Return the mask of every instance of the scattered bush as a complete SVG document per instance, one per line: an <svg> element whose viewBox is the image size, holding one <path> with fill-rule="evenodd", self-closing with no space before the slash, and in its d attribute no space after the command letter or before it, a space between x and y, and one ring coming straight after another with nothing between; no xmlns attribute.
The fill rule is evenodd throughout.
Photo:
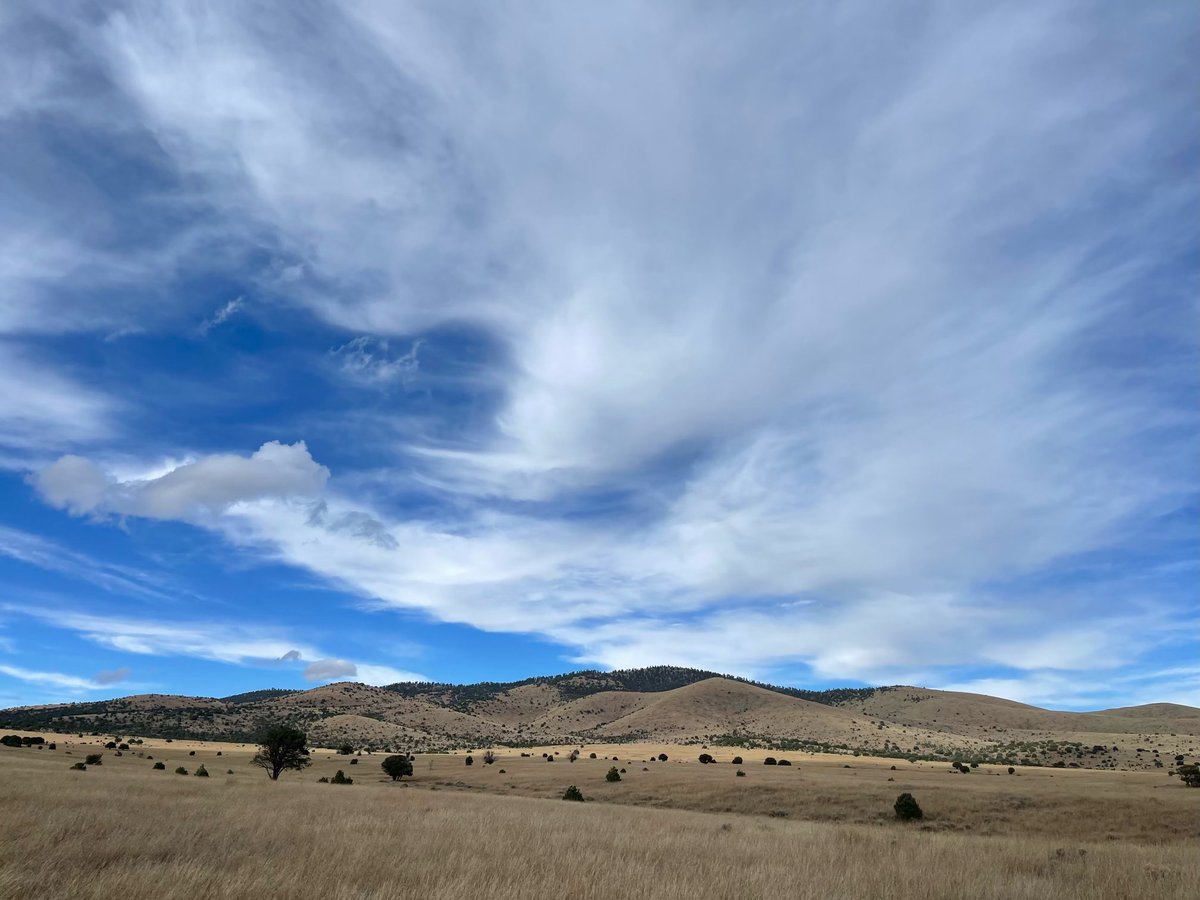
<svg viewBox="0 0 1200 900"><path fill-rule="evenodd" d="M84 763L76 762L70 768L71 770L78 771L85 771L87 767Z"/></svg>
<svg viewBox="0 0 1200 900"><path fill-rule="evenodd" d="M353 780L345 775L343 771L339 769L330 780L331 784L349 785L353 784Z"/></svg>
<svg viewBox="0 0 1200 900"><path fill-rule="evenodd" d="M197 769L194 774L198 777L209 777L209 774L202 763Z"/></svg>
<svg viewBox="0 0 1200 900"><path fill-rule="evenodd" d="M790 766L793 764L789 760L785 759L779 759L777 764L780 766Z"/></svg>
<svg viewBox="0 0 1200 900"><path fill-rule="evenodd" d="M317 783L329 783L329 781L328 777L326 777L322 776L317 779Z"/></svg>
<svg viewBox="0 0 1200 900"><path fill-rule="evenodd" d="M187 775L188 771L185 767L179 766L174 770L175 774L180 775Z"/></svg>
<svg viewBox="0 0 1200 900"><path fill-rule="evenodd" d="M85 757L85 765L102 765L102 758L103 754L90 754Z"/></svg>
<svg viewBox="0 0 1200 900"><path fill-rule="evenodd" d="M483 755L482 759L485 765L491 765L495 763L496 757L493 751L489 749ZM573 762L578 753L574 751L570 760Z"/></svg>
<svg viewBox="0 0 1200 900"><path fill-rule="evenodd" d="M577 786L571 785L566 790L563 795L562 799L565 800L583 802L585 798Z"/></svg>
<svg viewBox="0 0 1200 900"><path fill-rule="evenodd" d="M404 775L413 776L413 764L405 754L387 756L381 763L381 767L386 774L394 781L401 780Z"/></svg>
<svg viewBox="0 0 1200 900"><path fill-rule="evenodd" d="M777 765L777 760L773 757L766 757L764 760L764 765L772 766Z"/></svg>
<svg viewBox="0 0 1200 900"><path fill-rule="evenodd" d="M226 775L231 775L235 774L233 769L227 769Z"/></svg>
<svg viewBox="0 0 1200 900"><path fill-rule="evenodd" d="M745 773L743 770L739 769L736 772L736 776L739 777L745 777Z"/></svg>
<svg viewBox="0 0 1200 900"><path fill-rule="evenodd" d="M732 764L737 765L743 765L743 758L740 756L735 756L731 761Z"/></svg>
<svg viewBox="0 0 1200 900"><path fill-rule="evenodd" d="M16 735L6 735L0 739L0 745L11 747L20 748L23 744L20 736Z"/></svg>
<svg viewBox="0 0 1200 900"><path fill-rule="evenodd" d="M1179 776L1188 787L1200 788L1200 764L1194 763L1178 766L1176 771Z"/></svg>
<svg viewBox="0 0 1200 900"><path fill-rule="evenodd" d="M506 770L504 769L500 769L499 771L498 769L498 774L506 774Z"/></svg>
<svg viewBox="0 0 1200 900"><path fill-rule="evenodd" d="M52 742L48 744L48 749L53 751L57 749L57 747L56 743Z"/></svg>
<svg viewBox="0 0 1200 900"><path fill-rule="evenodd" d="M350 761L350 765L357 765L359 761L357 757L356 758L352 758Z"/></svg>
<svg viewBox="0 0 1200 900"><path fill-rule="evenodd" d="M474 762L474 756L468 755L465 759L465 766L472 766Z"/></svg>
<svg viewBox="0 0 1200 900"><path fill-rule="evenodd" d="M1015 772L1015 768L1011 766L1007 768L1007 773L1012 776Z"/></svg>
<svg viewBox="0 0 1200 900"><path fill-rule="evenodd" d="M117 749L122 751L126 751L130 749L129 743L122 742L117 745Z"/></svg>
<svg viewBox="0 0 1200 900"><path fill-rule="evenodd" d="M598 755L594 752L593 752L589 754L589 758L592 759L596 759Z"/></svg>
<svg viewBox="0 0 1200 900"><path fill-rule="evenodd" d="M117 749L117 743L114 741L109 741L104 744L105 749L113 750Z"/></svg>
<svg viewBox="0 0 1200 900"><path fill-rule="evenodd" d="M714 758L710 754L706 753L701 753L698 758L701 764L709 764L714 762Z"/></svg>
<svg viewBox="0 0 1200 900"><path fill-rule="evenodd" d="M188 755L190 756L194 756L196 755L196 751L195 750L191 750Z"/></svg>
<svg viewBox="0 0 1200 900"><path fill-rule="evenodd" d="M550 763L554 762L555 760L554 756L550 755L546 755L546 761Z"/></svg>
<svg viewBox="0 0 1200 900"><path fill-rule="evenodd" d="M906 792L901 794L895 802L894 807L896 817L903 821L923 819L923 812L915 799L911 794Z"/></svg>
<svg viewBox="0 0 1200 900"><path fill-rule="evenodd" d="M347 743L343 743L337 750L338 755L354 755L354 747Z"/></svg>
<svg viewBox="0 0 1200 900"><path fill-rule="evenodd" d="M616 766L612 766L608 771L605 777L607 782L617 782L621 781L621 775Z"/></svg>
<svg viewBox="0 0 1200 900"><path fill-rule="evenodd" d="M657 758L660 762L664 762L668 761L668 755L665 753L660 753Z"/></svg>

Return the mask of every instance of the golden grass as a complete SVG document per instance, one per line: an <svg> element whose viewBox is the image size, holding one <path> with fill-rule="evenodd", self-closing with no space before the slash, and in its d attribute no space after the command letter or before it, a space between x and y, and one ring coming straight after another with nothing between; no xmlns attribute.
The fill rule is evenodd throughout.
<svg viewBox="0 0 1200 900"><path fill-rule="evenodd" d="M745 778L728 762L701 767L694 747L589 747L575 764L504 750L494 766L464 766L464 754L418 758L412 784L387 782L379 769L380 755L357 757L358 765L322 749L312 767L272 783L248 764L250 747L151 740L137 749L167 763L166 772L134 754L105 753L103 766L69 771L100 739L60 738L57 751L0 748L0 898L41 895L76 898L323 898L349 900L496 898L802 898L877 897L891 900L1192 898L1200 873L1194 840L1200 833L1200 793L1156 775L1025 770L1022 775L952 775L931 764L890 771L891 761L791 756L796 766L774 770L743 750ZM915 793L928 815L924 823L903 825L891 819L890 804L903 789ZM617 785L602 779L613 761L586 757L618 755L627 773ZM340 767L356 781L350 788L315 783ZM557 799L572 782L594 803L570 803ZM211 778L175 776L177 764L192 770L202 761ZM641 763L660 748L673 757L668 763Z"/></svg>

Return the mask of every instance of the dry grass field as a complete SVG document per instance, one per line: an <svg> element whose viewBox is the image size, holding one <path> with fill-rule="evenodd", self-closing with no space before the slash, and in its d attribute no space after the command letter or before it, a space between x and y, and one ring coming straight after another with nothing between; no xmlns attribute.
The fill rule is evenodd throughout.
<svg viewBox="0 0 1200 900"><path fill-rule="evenodd" d="M941 764L788 754L792 767L763 766L763 751L710 750L721 763L697 763L698 748L654 744L585 747L577 763L566 761L567 747L499 751L495 765L465 765L466 752L417 757L413 780L392 784L379 769L380 754L348 757L317 749L312 767L272 783L248 762L253 748L242 745L150 740L81 773L70 769L104 738L58 737L55 751L0 748L0 898L42 895L76 898L418 898L858 898L1193 898L1200 879L1200 793L1161 773L1023 769L1011 777L1003 768L982 766L966 777ZM927 814L919 824L895 822L890 805L902 790L915 794ZM339 768L355 779L350 787L316 783ZM558 799L567 785L577 784L591 803L571 803ZM180 764L192 772L203 762L208 779L173 774ZM612 765L627 770L618 784L603 780ZM652 753L667 752L668 762L649 762ZM168 767L156 772L149 756ZM541 753L560 753L550 764Z"/></svg>

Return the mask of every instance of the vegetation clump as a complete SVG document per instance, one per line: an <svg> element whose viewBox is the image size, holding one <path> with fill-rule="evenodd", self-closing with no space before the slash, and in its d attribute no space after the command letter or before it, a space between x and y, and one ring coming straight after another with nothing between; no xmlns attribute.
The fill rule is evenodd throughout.
<svg viewBox="0 0 1200 900"><path fill-rule="evenodd" d="M80 762L75 762L70 768L71 770L76 771L85 771L87 767L84 763Z"/></svg>
<svg viewBox="0 0 1200 900"><path fill-rule="evenodd" d="M155 770L165 770L166 767L164 762L158 761L153 764L152 769Z"/></svg>
<svg viewBox="0 0 1200 900"><path fill-rule="evenodd" d="M899 795L894 805L895 816L902 821L918 820L923 818L923 812L919 805L911 793L906 792Z"/></svg>
<svg viewBox="0 0 1200 900"><path fill-rule="evenodd" d="M86 765L102 765L102 758L103 754L97 754L90 754L86 756L84 761Z"/></svg>
<svg viewBox="0 0 1200 900"><path fill-rule="evenodd" d="M565 800L583 802L585 798L577 786L571 785L566 790L563 795L562 799Z"/></svg>
<svg viewBox="0 0 1200 900"><path fill-rule="evenodd" d="M334 784L347 785L353 784L353 779L346 776L340 768L330 780L330 783Z"/></svg>
<svg viewBox="0 0 1200 900"><path fill-rule="evenodd" d="M1193 763L1178 766L1176 771L1186 786L1200 788L1200 764Z"/></svg>
<svg viewBox="0 0 1200 900"><path fill-rule="evenodd" d="M406 754L398 754L386 757L381 763L381 767L386 774L394 781L400 781L404 775L413 776L413 764Z"/></svg>
<svg viewBox="0 0 1200 900"><path fill-rule="evenodd" d="M202 763L197 769L194 774L198 777L209 777L209 773Z"/></svg>
<svg viewBox="0 0 1200 900"><path fill-rule="evenodd" d="M779 764L775 757L766 757L764 760L764 765L773 766Z"/></svg>
<svg viewBox="0 0 1200 900"><path fill-rule="evenodd" d="M179 766L174 770L176 775L187 775L188 771L185 767Z"/></svg>
<svg viewBox="0 0 1200 900"><path fill-rule="evenodd" d="M608 771L605 777L607 782L613 783L621 781L621 775L617 767L613 765Z"/></svg>

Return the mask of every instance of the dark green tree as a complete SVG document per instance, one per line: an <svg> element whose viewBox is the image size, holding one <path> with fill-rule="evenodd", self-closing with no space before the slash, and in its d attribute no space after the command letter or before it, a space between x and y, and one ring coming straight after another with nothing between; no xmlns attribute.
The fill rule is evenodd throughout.
<svg viewBox="0 0 1200 900"><path fill-rule="evenodd" d="M899 795L894 805L895 814L897 818L906 821L911 820L915 820L923 818L923 812L915 799L911 794L906 792Z"/></svg>
<svg viewBox="0 0 1200 900"><path fill-rule="evenodd" d="M274 725L265 730L259 738L259 750L252 759L252 763L264 769L271 780L277 780L281 772L288 769L300 770L311 764L306 736L304 732L286 725Z"/></svg>
<svg viewBox="0 0 1200 900"><path fill-rule="evenodd" d="M1181 765L1177 767L1177 773L1187 786L1192 787L1200 788L1200 764L1191 764Z"/></svg>
<svg viewBox="0 0 1200 900"><path fill-rule="evenodd" d="M411 777L414 771L412 762L406 754L388 756L381 762L381 766L384 772L390 776L393 781L397 781L406 775Z"/></svg>
<svg viewBox="0 0 1200 900"><path fill-rule="evenodd" d="M621 781L621 776L616 766L612 766L608 771L606 775L606 781L611 782L617 782Z"/></svg>
<svg viewBox="0 0 1200 900"><path fill-rule="evenodd" d="M565 791L562 799L572 801L584 802L584 797L576 785L571 785Z"/></svg>

